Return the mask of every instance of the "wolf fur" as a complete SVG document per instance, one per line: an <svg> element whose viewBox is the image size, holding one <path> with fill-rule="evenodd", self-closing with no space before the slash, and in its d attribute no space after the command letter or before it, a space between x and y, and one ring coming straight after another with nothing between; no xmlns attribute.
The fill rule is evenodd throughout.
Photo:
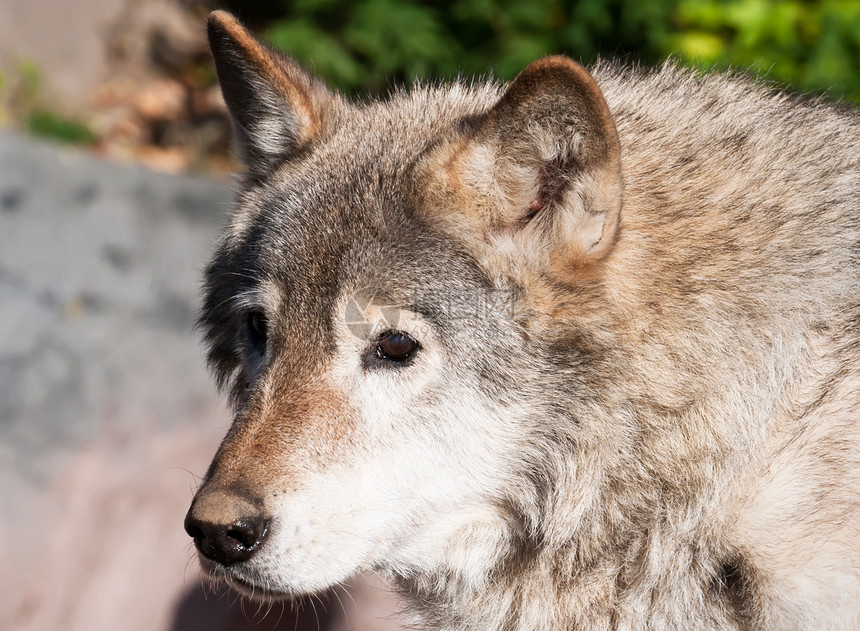
<svg viewBox="0 0 860 631"><path fill-rule="evenodd" d="M512 84L458 82L395 92L386 100L352 104L251 37L231 15L217 11L209 18L210 42L246 169L234 213L207 271L201 322L217 381L230 392L236 417L190 510L196 519L227 523L252 504L270 520L266 539L250 560L227 566L202 558L205 569L260 597L292 597L318 592L369 569L391 578L410 603L405 622L438 630L860 629L860 116L850 109L791 95L734 74L697 74L668 63L655 71L602 62L587 71L562 57L532 63ZM385 361L373 356L380 333L391 329L408 334L420 347L406 362ZM251 313L265 314L266 331L248 332ZM355 308L368 326L355 327Z"/></svg>

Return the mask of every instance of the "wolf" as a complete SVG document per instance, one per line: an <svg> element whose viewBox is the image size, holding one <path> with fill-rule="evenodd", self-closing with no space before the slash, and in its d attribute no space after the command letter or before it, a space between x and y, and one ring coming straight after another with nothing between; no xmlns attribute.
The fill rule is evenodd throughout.
<svg viewBox="0 0 860 631"><path fill-rule="evenodd" d="M670 64L651 70L602 61L588 70L561 55L533 61L511 83L463 80L394 91L387 99L353 103L253 37L232 15L216 10L207 21L211 48L243 163L234 213L206 270L200 322L214 376L230 397L235 417L184 520L205 571L260 599L296 598L320 592L369 570L392 581L407 603L403 624L445 631L807 629L860 629L860 117L857 112L732 74L700 74Z"/></svg>

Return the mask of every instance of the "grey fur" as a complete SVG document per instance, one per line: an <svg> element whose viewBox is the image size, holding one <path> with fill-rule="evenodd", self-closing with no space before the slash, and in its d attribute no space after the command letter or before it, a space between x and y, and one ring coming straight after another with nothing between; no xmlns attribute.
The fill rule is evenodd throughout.
<svg viewBox="0 0 860 631"><path fill-rule="evenodd" d="M468 531L445 543L453 559L472 543L495 551L477 578L452 561L433 566L380 557L367 564L395 580L427 628L452 630L637 629L860 629L860 142L860 116L852 110L789 95L739 75L693 73L669 63L654 71L603 62L590 70L618 129L623 186L620 220L608 251L559 270L558 237L569 197L540 201L536 216L489 201L519 218L511 224L484 223L434 179L461 147L484 141L471 136L508 88L491 82L423 86L360 106L332 99L326 126L296 159L286 158L262 178L248 177L239 194L235 218L207 271L202 324L215 374L231 392L238 416L202 490L236 484L244 469L267 507L272 489L300 488L284 480L351 459L367 448L358 416L340 433L293 433L271 409L286 409L295 393L313 388L339 351L336 341L341 297L371 287L430 322L450 372L446 382L418 395L403 413L403 432L451 442L441 402L480 396L495 406L484 415L520 428L504 452L506 476L480 500L505 528ZM525 144L558 134L550 117L529 123L530 140L492 140L499 172L530 150ZM515 308L465 314L439 305L496 290L511 291ZM265 309L271 325L266 357L254 358L248 348L245 319L252 308ZM272 440L272 462L247 464L241 443L249 429ZM564 190L586 190L588 168L576 160L562 172ZM276 308L259 300L260 287L275 295ZM420 523L401 535L418 537Z"/></svg>

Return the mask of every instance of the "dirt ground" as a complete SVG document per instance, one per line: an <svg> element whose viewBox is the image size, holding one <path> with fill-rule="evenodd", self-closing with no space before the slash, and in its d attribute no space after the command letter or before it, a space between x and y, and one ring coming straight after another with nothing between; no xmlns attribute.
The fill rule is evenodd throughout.
<svg viewBox="0 0 860 631"><path fill-rule="evenodd" d="M229 152L230 126L208 51L205 26L206 14L218 3L214 0L76 0L73 6L63 0L4 0L0 5L0 124L19 129L35 129L38 133L71 138L89 145L89 150L116 162L143 165L162 172L230 173L237 168ZM66 120L83 129L69 136Z"/></svg>

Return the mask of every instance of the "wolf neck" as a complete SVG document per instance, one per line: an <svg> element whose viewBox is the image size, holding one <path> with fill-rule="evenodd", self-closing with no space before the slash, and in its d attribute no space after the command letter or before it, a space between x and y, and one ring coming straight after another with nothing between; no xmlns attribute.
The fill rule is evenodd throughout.
<svg viewBox="0 0 860 631"><path fill-rule="evenodd" d="M729 629L739 628L745 611L720 575L740 575L720 568L738 566L737 553L724 535L732 501L726 491L746 468L738 464L739 453L725 445L718 427L708 421L717 402L711 398L730 396L725 392L704 396L693 406L686 400L668 401L657 397L660 384L650 383L642 366L632 365L622 384L629 392L634 376L642 391L638 400L625 399L609 386L589 395L601 405L589 405L586 382L578 385L584 408L569 408L570 418L545 419L546 435L536 435L524 451L530 488L512 489L503 529L494 523L455 540L482 541L483 548L499 550L497 558L488 559L481 581L472 565L438 564L439 571L419 572L399 581L404 595L422 614L423 628L450 631L521 631L615 629L641 629L649 626L685 628L678 615L689 624ZM702 443L684 442L684 428L697 425ZM621 360L611 355L607 360L618 366ZM746 418L760 412L747 409ZM772 384L773 398L780 388ZM757 441L752 429L748 441Z"/></svg>
<svg viewBox="0 0 860 631"><path fill-rule="evenodd" d="M697 499L678 501L678 510L669 515L659 500L661 482L625 481L609 474L591 485L591 491L561 497L550 490L541 497L538 491L523 505L506 507L505 528L489 522L456 539L499 551L496 558L486 557L483 575L471 563L459 561L456 552L435 571L422 571L398 580L403 595L417 612L416 627L436 631L528 631L614 629L644 629L650 624L672 628L679 614L704 628L717 622L717 628L735 629L742 614L720 584L720 568L733 560L734 551L719 538L718 506L728 498L718 491L704 493ZM544 473L570 489L570 476L586 476L590 465L580 453L580 462L547 456L546 461L554 461L556 469Z"/></svg>
<svg viewBox="0 0 860 631"><path fill-rule="evenodd" d="M725 605L717 589L710 589L711 552L689 546L694 537L681 541L660 534L670 529L656 521L652 531L623 534L615 542L591 546L584 544L589 537L571 538L565 543L542 547L528 541L500 542L500 548L507 548L507 554L480 585L454 572L399 579L399 587L416 617L408 621L417 628L437 631L523 631L617 629L643 629L650 623L662 621L671 626L671 617L683 611L687 621L721 621L724 629L735 628L736 613ZM672 585L672 602L661 602L659 596L668 582Z"/></svg>

